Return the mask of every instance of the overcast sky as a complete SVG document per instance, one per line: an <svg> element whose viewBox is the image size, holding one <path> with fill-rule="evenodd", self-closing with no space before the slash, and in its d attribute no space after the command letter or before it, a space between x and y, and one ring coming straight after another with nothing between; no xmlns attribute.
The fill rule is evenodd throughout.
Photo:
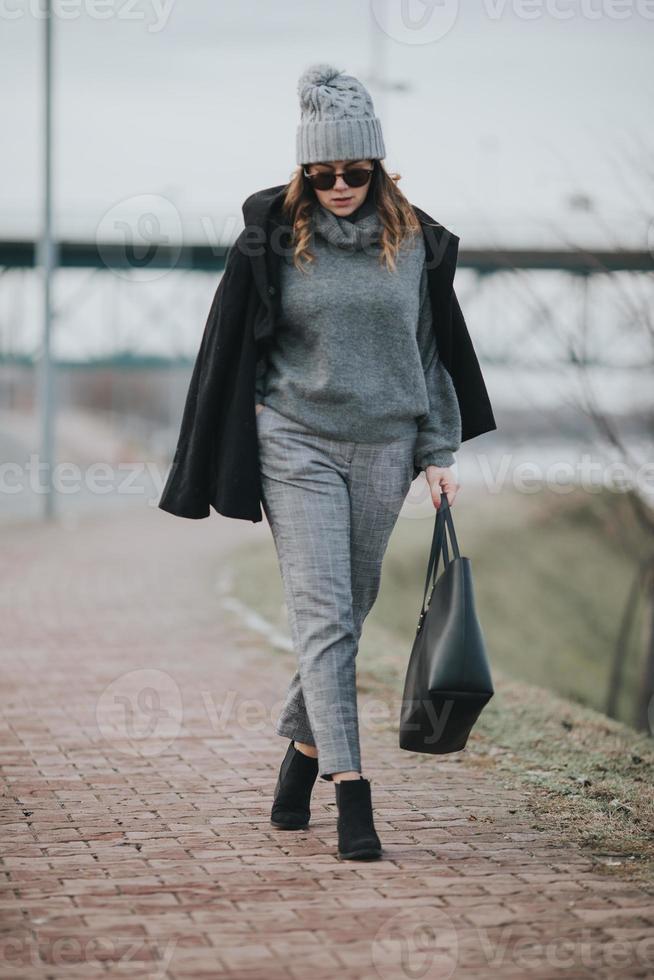
<svg viewBox="0 0 654 980"><path fill-rule="evenodd" d="M311 62L327 61L369 83L383 127L389 169L401 171L407 197L463 237L462 246L487 241L537 242L555 237L622 242L644 247L653 216L651 112L654 101L654 3L595 0L467 4L410 2L403 22L400 1L389 0L390 15L383 19L381 2L287 0L236 2L205 0L87 2L67 0L68 16L55 18L56 213L61 235L92 234L119 208L138 210L143 199L156 202L183 226L185 237L204 241L208 223L231 239L244 197L262 187L286 182L295 163L295 132L299 117L296 86L299 75ZM37 229L40 200L40 69L42 21L33 14L37 0L2 0L0 19L0 122L4 139L0 165L0 216L5 234L30 235ZM382 54L385 77L407 89L383 94L370 78L373 60ZM581 193L591 197L593 214L570 209L570 197Z"/></svg>

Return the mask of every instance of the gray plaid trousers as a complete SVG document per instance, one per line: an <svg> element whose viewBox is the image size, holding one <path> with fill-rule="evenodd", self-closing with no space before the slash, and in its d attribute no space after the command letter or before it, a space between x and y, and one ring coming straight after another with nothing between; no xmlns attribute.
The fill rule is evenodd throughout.
<svg viewBox="0 0 654 980"><path fill-rule="evenodd" d="M390 536L412 482L416 433L387 443L346 442L318 434L266 405L256 414L262 489L262 505L272 533L278 557L292 641L299 662L276 726L277 734L318 747L319 775L329 781L334 773L348 770L361 771L355 660L363 624L378 595L382 562Z"/></svg>

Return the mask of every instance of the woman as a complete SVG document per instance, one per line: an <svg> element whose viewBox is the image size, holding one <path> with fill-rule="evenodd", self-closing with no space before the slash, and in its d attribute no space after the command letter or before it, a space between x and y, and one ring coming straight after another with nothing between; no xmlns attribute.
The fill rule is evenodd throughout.
<svg viewBox="0 0 654 980"><path fill-rule="evenodd" d="M378 594L383 555L412 480L424 469L436 509L444 490L451 505L458 489L451 467L461 442L497 428L477 358L453 286L459 239L421 209L409 203L384 168L385 144L369 93L359 81L326 64L309 67L299 81L301 116L296 142L298 168L289 183L256 191L242 204L245 227L230 250L210 310L188 390L177 447L158 507L177 516L198 519L209 516L211 507L224 516L260 522L264 507L278 554L293 642L299 662L275 730L290 741L279 771L271 815L274 827L304 829L310 818L310 795L318 775L335 783L339 858L380 858L382 848L374 826L369 780L362 775L356 699L355 659L363 623Z"/></svg>
<svg viewBox="0 0 654 980"><path fill-rule="evenodd" d="M307 70L298 83L302 115L297 134L297 169L285 193L284 212L293 230L293 242L281 265L280 316L275 341L257 363L256 404L262 498L280 562L290 626L299 662L275 731L291 740L280 769L271 816L273 826L293 830L308 825L310 793L317 775L334 782L338 814L339 857L356 859L382 856L372 814L370 784L361 772L354 661L363 624L378 594L383 555L417 468L425 471L436 508L443 490L452 504L458 488L451 466L461 441L461 420L456 392L436 350L421 228L412 208L381 163L385 153L380 121L375 117L370 96L359 81L325 64Z"/></svg>

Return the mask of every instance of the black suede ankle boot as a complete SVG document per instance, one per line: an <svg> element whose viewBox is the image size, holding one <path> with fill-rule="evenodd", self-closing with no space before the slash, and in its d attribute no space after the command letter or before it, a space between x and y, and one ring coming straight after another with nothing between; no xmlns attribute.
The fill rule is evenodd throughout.
<svg viewBox="0 0 654 980"><path fill-rule="evenodd" d="M319 770L318 759L306 755L294 747L294 740L291 740L281 764L271 813L271 824L279 829L297 830L306 828L310 819L310 797Z"/></svg>
<svg viewBox="0 0 654 980"><path fill-rule="evenodd" d="M382 853L381 843L374 826L371 798L370 781L362 777L358 779L349 779L335 782L335 790L338 813L337 823L338 839L338 851L337 855L339 859L357 859L368 860L381 857Z"/></svg>

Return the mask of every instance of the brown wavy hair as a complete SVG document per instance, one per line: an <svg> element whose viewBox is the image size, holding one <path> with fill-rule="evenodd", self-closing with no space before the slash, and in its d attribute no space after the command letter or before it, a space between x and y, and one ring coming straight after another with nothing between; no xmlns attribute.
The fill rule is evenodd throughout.
<svg viewBox="0 0 654 980"><path fill-rule="evenodd" d="M366 200L372 195L381 223L379 264L385 263L389 270L395 271L397 254L404 241L421 232L421 225L411 204L397 185L402 176L397 173L388 173L380 159L374 159L370 185ZM311 213L319 201L310 182L303 174L304 167L300 165L296 168L286 189L282 203L282 212L290 224L294 246L293 261L296 268L305 272L309 264L315 261L315 255L310 251L311 227Z"/></svg>

